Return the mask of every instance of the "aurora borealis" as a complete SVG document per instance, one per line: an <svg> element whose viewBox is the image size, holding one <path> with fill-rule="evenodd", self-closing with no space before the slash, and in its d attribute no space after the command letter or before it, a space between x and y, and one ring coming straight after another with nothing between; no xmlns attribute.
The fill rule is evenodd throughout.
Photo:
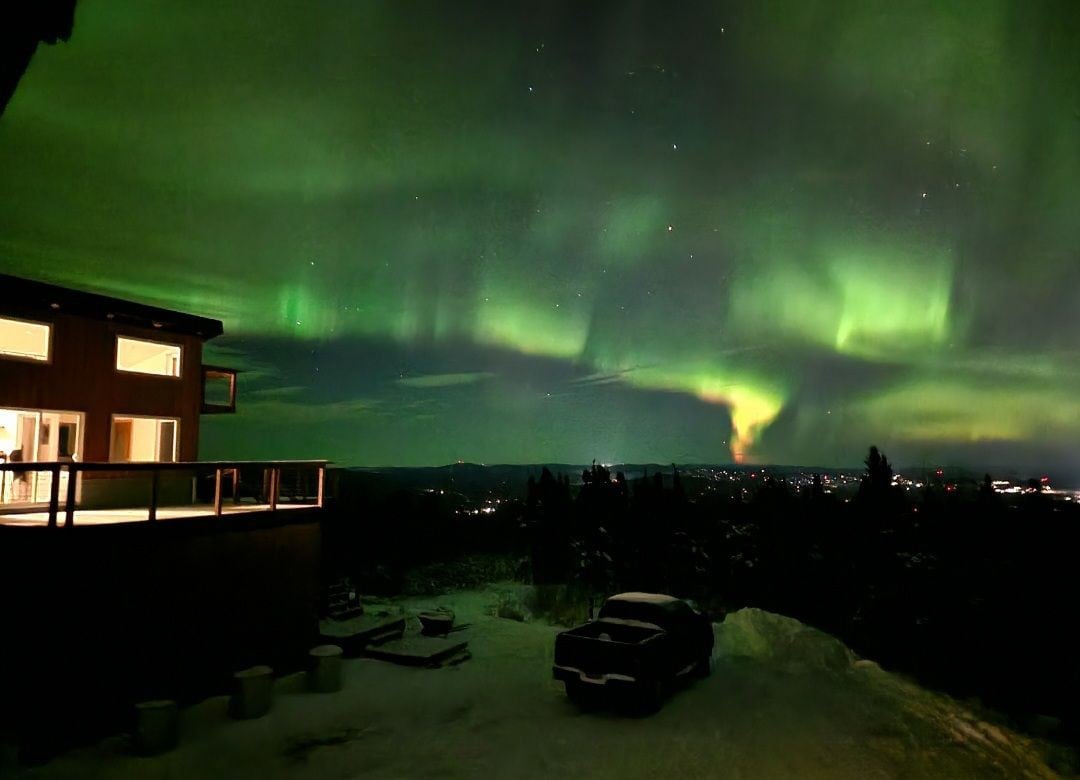
<svg viewBox="0 0 1080 780"><path fill-rule="evenodd" d="M894 462L1051 467L1080 475L1080 7L1075 2L801 0L725 2L151 2L147 0L82 0L70 43L40 47L0 123L0 270L218 317L227 333L208 350L212 362L243 367L237 416L203 420L202 457L328 457L345 464L586 461L857 463L870 442L884 447Z"/></svg>

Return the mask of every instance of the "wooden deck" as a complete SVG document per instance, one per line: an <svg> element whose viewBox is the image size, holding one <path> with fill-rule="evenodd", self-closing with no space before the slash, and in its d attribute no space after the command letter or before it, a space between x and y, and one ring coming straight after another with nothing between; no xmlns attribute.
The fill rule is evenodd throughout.
<svg viewBox="0 0 1080 780"><path fill-rule="evenodd" d="M66 527L77 525L105 525L258 513L270 513L297 508L322 508L323 502L327 461L216 461L194 462L26 462L0 463L0 477L8 471L20 473L46 473L49 477L49 502L0 513L0 525ZM92 506L107 503L127 503L128 507L112 509L80 509L79 487L85 477L97 485L110 478L140 478L145 480L146 502L113 494L109 501L88 502ZM191 480L191 499L201 502L212 496L212 503L186 503L185 498L162 496L162 476ZM282 472L294 479L289 490L282 491ZM213 491L195 489L200 478ZM242 478L248 490L241 491ZM231 502L226 497L226 491L232 494Z"/></svg>
<svg viewBox="0 0 1080 780"><path fill-rule="evenodd" d="M77 509L74 513L74 523L79 526L90 525L101 525L144 522L148 522L148 507L135 508L97 509ZM174 507L158 507L156 511L156 521L165 521L216 516L213 504ZM19 526L47 526L49 521L49 510L45 508L40 510L31 510L9 513L0 513L0 525ZM315 508L310 504L295 504L279 503L272 509L269 504L244 504L234 505L226 504L221 507L221 516L261 512L299 510Z"/></svg>

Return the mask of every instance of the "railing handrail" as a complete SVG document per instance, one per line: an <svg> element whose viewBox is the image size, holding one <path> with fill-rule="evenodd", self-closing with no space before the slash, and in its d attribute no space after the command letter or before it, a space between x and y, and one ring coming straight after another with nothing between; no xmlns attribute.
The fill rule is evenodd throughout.
<svg viewBox="0 0 1080 780"><path fill-rule="evenodd" d="M318 478L314 507L323 508L327 460L273 460L265 461L112 462L47 461L21 461L0 463L0 477L6 472L51 472L52 476L48 506L48 527L57 528L60 511L60 475L66 471L68 475L63 513L65 517L64 527L73 526L76 507L76 487L81 472L149 472L151 477L150 494L147 504L147 521L156 521L159 497L159 474L164 471L214 471L214 495L213 514L219 517L222 513L222 478L224 472L233 472L233 501L237 500L237 488L240 470L250 468L262 468L265 482L269 484L267 500L270 513L277 510L280 490L282 469L314 469Z"/></svg>
<svg viewBox="0 0 1080 780"><path fill-rule="evenodd" d="M19 471L57 471L70 465L68 462L59 462L55 461L45 462L18 462L0 462L0 471L6 471L10 470Z"/></svg>
<svg viewBox="0 0 1080 780"><path fill-rule="evenodd" d="M72 471L130 471L153 470L187 470L201 468L211 469L222 468L275 468L328 466L329 460L265 460L263 461L179 461L175 462L153 461L136 461L128 462L106 461L11 461L0 463L0 470L33 471L53 471L62 469Z"/></svg>

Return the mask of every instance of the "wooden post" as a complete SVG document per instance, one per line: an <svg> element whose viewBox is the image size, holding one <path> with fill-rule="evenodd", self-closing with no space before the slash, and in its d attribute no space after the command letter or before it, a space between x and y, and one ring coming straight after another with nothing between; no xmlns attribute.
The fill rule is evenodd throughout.
<svg viewBox="0 0 1080 780"><path fill-rule="evenodd" d="M250 719L262 717L271 709L273 698L273 670L267 666L257 666L234 673L234 691L229 703L229 711L231 716L238 719Z"/></svg>
<svg viewBox="0 0 1080 780"><path fill-rule="evenodd" d="M69 480L66 493L65 516L65 527L72 527L74 524L74 516L76 500L76 492L79 470L69 464L68 469Z"/></svg>
<svg viewBox="0 0 1080 780"><path fill-rule="evenodd" d="M324 504L325 476L326 469L325 464L321 464L318 468L317 499L317 506L321 508Z"/></svg>
<svg viewBox="0 0 1080 780"><path fill-rule="evenodd" d="M151 483L150 502L148 510L148 520L152 522L157 520L157 510L159 487L159 472L156 468L151 471Z"/></svg>
<svg viewBox="0 0 1080 780"><path fill-rule="evenodd" d="M232 469L232 498L233 504L239 504L239 493L240 471L238 467Z"/></svg>
<svg viewBox="0 0 1080 780"><path fill-rule="evenodd" d="M171 700L144 701L136 705L136 724L133 736L135 745L141 755L155 755L170 750L178 743L178 708L176 702Z"/></svg>
<svg viewBox="0 0 1080 780"><path fill-rule="evenodd" d="M309 651L309 664L307 672L307 680L309 691L321 693L329 693L341 690L342 686L342 659L343 651L341 647L336 645L320 645Z"/></svg>
<svg viewBox="0 0 1080 780"><path fill-rule="evenodd" d="M51 528L57 528L57 517L59 506L59 488L61 469L59 463L50 469L52 476L52 481L50 487L49 512L48 525Z"/></svg>
<svg viewBox="0 0 1080 780"><path fill-rule="evenodd" d="M271 511L276 511L278 498L280 471L278 467L272 467L270 471L270 493L269 502Z"/></svg>
<svg viewBox="0 0 1080 780"><path fill-rule="evenodd" d="M222 483L223 471L219 466L215 471L214 515L219 516L222 514Z"/></svg>

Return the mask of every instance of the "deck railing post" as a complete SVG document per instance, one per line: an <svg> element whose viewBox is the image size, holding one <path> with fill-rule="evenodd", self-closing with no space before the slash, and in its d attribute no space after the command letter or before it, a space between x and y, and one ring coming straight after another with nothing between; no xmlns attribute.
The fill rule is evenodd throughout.
<svg viewBox="0 0 1080 780"><path fill-rule="evenodd" d="M133 474L140 482L144 474L150 477L146 521L159 520L162 472L175 473L175 489L182 489L182 479L191 475L192 501L189 513L171 505L165 517L209 516L208 506L198 504L199 484L212 469L214 479L212 515L221 517L225 514L225 479L231 478L233 499L241 509L240 471L244 468L263 471L263 485L261 491L250 486L247 509L254 512L276 512L284 504L284 508L325 508L327 499L328 462L324 461L233 461L138 463L89 462L28 462L13 464L0 464L0 481L16 468L35 475L33 495L38 511L34 513L39 527L74 527L76 513L80 508L81 476L86 472L94 472L95 476L107 477L117 473ZM91 516L94 522L122 522L125 512L111 512L107 509L89 511L83 503L83 520ZM41 490L41 474L50 474L51 481L47 489ZM91 479L91 486L107 491L109 484ZM140 510L137 501L123 505ZM283 470L288 473L283 487Z"/></svg>
<svg viewBox="0 0 1080 780"><path fill-rule="evenodd" d="M68 480L65 503L65 527L68 528L74 526L74 518L76 499L76 493L78 477L80 472L74 465L68 464Z"/></svg>
<svg viewBox="0 0 1080 780"><path fill-rule="evenodd" d="M154 521L157 519L157 512L159 489L159 475L160 473L158 469L151 470L151 482L150 501L148 511L148 521Z"/></svg>
<svg viewBox="0 0 1080 780"><path fill-rule="evenodd" d="M57 517L59 506L59 495L61 467L58 463L50 469L51 477L49 507L48 526L51 528L57 528Z"/></svg>
<svg viewBox="0 0 1080 780"><path fill-rule="evenodd" d="M219 467L215 469L215 482L214 505L214 514L219 517L222 513L222 485L223 469Z"/></svg>

